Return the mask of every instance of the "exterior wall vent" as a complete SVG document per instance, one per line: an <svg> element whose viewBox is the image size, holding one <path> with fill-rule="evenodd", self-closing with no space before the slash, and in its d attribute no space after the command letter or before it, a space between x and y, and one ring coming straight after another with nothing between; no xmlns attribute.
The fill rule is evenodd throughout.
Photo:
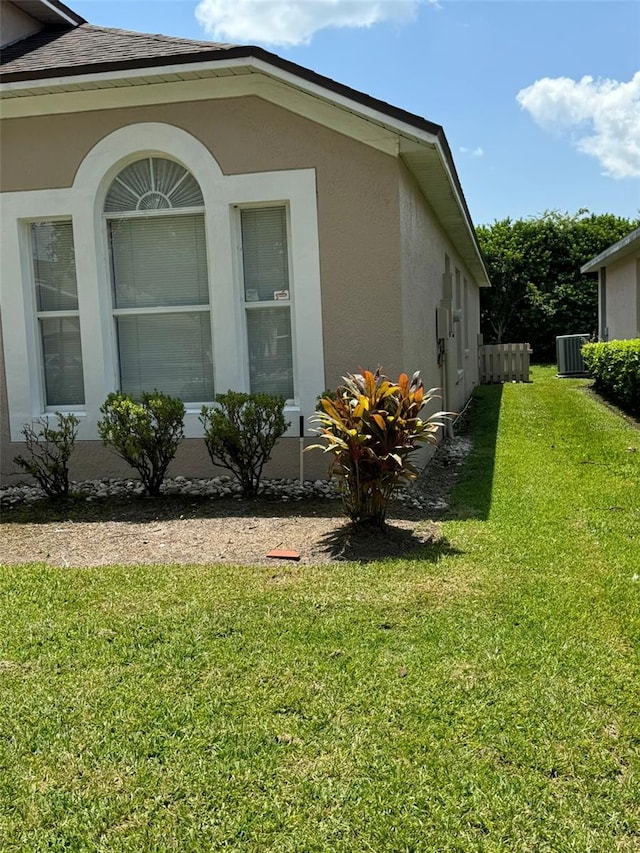
<svg viewBox="0 0 640 853"><path fill-rule="evenodd" d="M588 372L584 364L581 353L581 348L583 344L588 342L590 338L590 334L575 334L556 337L556 343L558 374L560 376L572 376L576 377L587 376Z"/></svg>

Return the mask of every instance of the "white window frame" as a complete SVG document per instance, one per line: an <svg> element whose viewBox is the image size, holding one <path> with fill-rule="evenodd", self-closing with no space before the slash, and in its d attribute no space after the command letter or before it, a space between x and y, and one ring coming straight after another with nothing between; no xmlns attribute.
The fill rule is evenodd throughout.
<svg viewBox="0 0 640 853"><path fill-rule="evenodd" d="M208 149L192 135L167 123L151 122L121 127L98 142L80 164L71 187L8 193L3 194L0 227L2 234L2 308L7 389L12 440L20 442L23 423L43 414L37 331L34 321L35 292L32 283L32 261L26 223L52 218L73 220L74 245L83 249L75 254L86 405L75 413L81 418L78 439L98 440L99 409L108 393L118 388L117 352L115 348L108 246L103 217L104 200L112 180L127 164L144 156L165 157L179 161L198 180L204 196L211 311L215 389L247 390L244 308L239 299L232 211L235 205L267 206L285 201L289 210L290 275L295 287L291 318L297 383L295 400L284 411L291 424L288 435L298 435L299 414L308 417L315 410L316 398L325 386L316 183L316 173L312 168L233 175L225 175ZM199 411L190 406L185 419L185 436L202 437Z"/></svg>
<svg viewBox="0 0 640 853"><path fill-rule="evenodd" d="M21 222L23 238L27 245L30 257L28 283L30 294L31 313L34 319L34 328L33 332L39 365L37 391L40 402L40 409L43 416L57 412L70 413L84 410L84 404L47 404L46 380L40 321L44 319L63 319L73 317L80 317L80 309L47 310L43 311L38 308L36 288L35 266L33 254L34 249L32 229L34 225L45 223L65 222L71 224L74 253L74 262L77 284L77 268L75 258L75 235L73 231L73 220L68 216L50 216L46 217L37 217ZM83 394L86 400L86 381L83 376ZM82 329L80 323L80 337L82 349Z"/></svg>
<svg viewBox="0 0 640 853"><path fill-rule="evenodd" d="M114 273L111 255L109 252L109 274L111 305L111 312L113 319L113 344L118 377L118 383L120 383L121 371L120 358L118 345L117 318L123 316L150 316L155 314L206 313L209 317L209 323L211 327L211 295L209 286L209 302L205 304L174 305L125 308L117 308L116 303ZM105 230L107 242L109 238L109 223L113 221L122 221L127 219L136 220L149 217L157 218L165 216L203 215L206 229L206 211L204 207L187 207L185 208L173 208L145 211L132 211L103 213L103 226ZM202 404L213 402L209 400L184 402L189 410L200 410ZM215 390L215 363L213 369L213 381ZM207 269L209 261L207 256ZM209 282L210 273L208 269Z"/></svg>
<svg viewBox="0 0 640 853"><path fill-rule="evenodd" d="M299 408L296 332L296 283L293 276L293 270L291 248L291 215L288 200L281 199L264 202L257 202L232 205L230 210L234 238L235 252L234 280L242 315L242 327L241 331L244 374L244 387L250 391L250 374L248 328L246 317L247 311L278 307L279 303L273 300L246 301L245 289L241 217L243 209L284 208L286 220L287 255L289 288L289 299L285 301L289 310L291 333L294 396L286 400L286 408L292 410Z"/></svg>

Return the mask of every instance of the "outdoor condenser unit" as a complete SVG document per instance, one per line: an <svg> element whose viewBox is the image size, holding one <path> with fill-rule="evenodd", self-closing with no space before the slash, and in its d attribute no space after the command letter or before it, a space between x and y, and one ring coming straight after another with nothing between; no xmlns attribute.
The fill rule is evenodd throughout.
<svg viewBox="0 0 640 853"><path fill-rule="evenodd" d="M556 342L558 373L559 376L587 376L588 372L585 367L581 353L581 348L583 344L589 341L589 334L576 334L556 337Z"/></svg>

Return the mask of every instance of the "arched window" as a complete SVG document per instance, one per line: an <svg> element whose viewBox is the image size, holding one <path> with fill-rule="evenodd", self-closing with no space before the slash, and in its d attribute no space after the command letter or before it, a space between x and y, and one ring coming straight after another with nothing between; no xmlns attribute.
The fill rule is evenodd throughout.
<svg viewBox="0 0 640 853"><path fill-rule="evenodd" d="M203 208L204 202L200 188L194 177L182 165L167 159L149 157L132 163L121 171L112 183L105 201L105 213L167 209L174 208Z"/></svg>
<svg viewBox="0 0 640 853"><path fill-rule="evenodd" d="M178 163L165 158L147 157L129 164L112 181L104 205L110 255L113 308L117 339L121 391L137 396L142 392L157 389L189 403L211 401L214 395L211 323L203 196L199 185L191 173Z"/></svg>

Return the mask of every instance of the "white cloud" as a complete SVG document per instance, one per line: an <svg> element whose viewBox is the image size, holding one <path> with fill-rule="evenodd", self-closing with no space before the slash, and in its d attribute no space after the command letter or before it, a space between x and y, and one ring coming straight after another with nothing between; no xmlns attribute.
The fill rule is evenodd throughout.
<svg viewBox="0 0 640 853"><path fill-rule="evenodd" d="M268 44L288 47L309 42L313 35L321 29L348 27L353 28L368 27L381 22L406 22L415 19L419 4L425 0L200 0L195 12L197 19L207 33L216 40L244 44ZM433 5L437 5L437 0L426 0Z"/></svg>
<svg viewBox="0 0 640 853"><path fill-rule="evenodd" d="M640 71L628 83L612 80L595 80L588 75L578 81L568 78L543 78L517 93L517 101L542 128L558 132L570 132L573 143L577 149L598 159L606 175L615 178L640 177Z"/></svg>
<svg viewBox="0 0 640 853"><path fill-rule="evenodd" d="M484 156L484 150L480 147L473 148L463 147L465 146L459 148L460 153L476 158Z"/></svg>

